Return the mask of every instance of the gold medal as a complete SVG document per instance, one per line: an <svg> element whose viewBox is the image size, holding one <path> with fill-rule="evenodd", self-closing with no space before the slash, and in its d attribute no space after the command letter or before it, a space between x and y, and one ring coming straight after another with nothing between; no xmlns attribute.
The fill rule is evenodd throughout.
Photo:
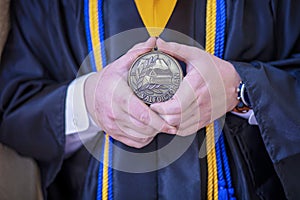
<svg viewBox="0 0 300 200"><path fill-rule="evenodd" d="M136 95L147 104L151 104L159 102L163 102L169 100L175 93L178 89L183 77L183 74L180 66L176 60L169 55L153 49L151 52L144 54L135 60L129 72L128 79L128 84ZM155 1L135 0L135 3L142 20L148 32L151 37L158 37L162 33L174 10L177 0L161 1Z"/></svg>
<svg viewBox="0 0 300 200"><path fill-rule="evenodd" d="M128 78L128 83L137 97L144 101L147 104L151 104L159 102L163 102L169 100L175 94L178 89L183 78L183 74L181 68L179 64L174 58L169 55L164 53L157 50L152 51L144 54L137 58L132 65L129 71Z"/></svg>

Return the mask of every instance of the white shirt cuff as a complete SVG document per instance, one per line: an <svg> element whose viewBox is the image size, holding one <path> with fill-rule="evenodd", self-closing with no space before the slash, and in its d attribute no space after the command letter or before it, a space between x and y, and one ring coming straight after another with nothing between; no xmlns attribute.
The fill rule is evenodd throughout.
<svg viewBox="0 0 300 200"><path fill-rule="evenodd" d="M255 117L253 110L252 109L250 110L249 111L245 113L241 113L233 112L232 113L242 118L247 119L248 119L248 123L251 125L258 125L258 123Z"/></svg>
<svg viewBox="0 0 300 200"><path fill-rule="evenodd" d="M69 86L67 91L66 100L65 121L65 134L67 135L84 131L88 129L90 125L90 120L91 120L86 108L84 94L84 88L85 82L89 76L93 74L94 73L90 73L86 75L85 75L74 80ZM97 125L95 123L91 123L92 127Z"/></svg>

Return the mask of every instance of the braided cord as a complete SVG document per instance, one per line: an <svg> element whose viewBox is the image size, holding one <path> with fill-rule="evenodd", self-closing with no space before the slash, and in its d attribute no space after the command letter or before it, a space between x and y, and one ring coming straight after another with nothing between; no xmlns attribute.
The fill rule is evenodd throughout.
<svg viewBox="0 0 300 200"><path fill-rule="evenodd" d="M102 188L102 198L103 200L107 200L108 198L108 158L109 142L109 138L108 134L105 134L105 138L104 153L103 163L103 167Z"/></svg>
<svg viewBox="0 0 300 200"><path fill-rule="evenodd" d="M206 146L208 154L207 155L208 178L207 187L207 199L209 200L218 199L218 182L216 160L216 154L214 146L215 145L214 136L214 124L212 123L206 127ZM206 51L212 54L216 53L215 52L216 29L216 0L208 0L207 2L206 15Z"/></svg>
<svg viewBox="0 0 300 200"><path fill-rule="evenodd" d="M110 199L108 200L113 200L113 179L112 160L113 153L112 152L113 148L112 143L113 145L113 139L107 134L105 134L105 140L104 157L103 178L102 176L103 182L102 191L103 195L102 199L105 200ZM105 46L104 40L105 38L104 19L103 10L104 0L98 0L98 20L99 20L98 24L99 28L100 44L100 53L97 55L101 55L102 66L105 67L107 64Z"/></svg>
<svg viewBox="0 0 300 200"><path fill-rule="evenodd" d="M91 64L93 71L99 71L103 69L107 64L105 48L104 42L105 36L104 24L103 7L103 0L85 0L84 3L85 25L88 51L93 53L90 54ZM97 196L97 200L113 200L113 171L111 167L112 165L112 148L113 140L108 134L104 133L104 144L102 144L102 149L103 155L102 155L99 163L98 178Z"/></svg>
<svg viewBox="0 0 300 200"><path fill-rule="evenodd" d="M207 150L208 154L207 156L208 172L207 195L207 199L228 199L228 196L231 200L235 199L234 194L234 190L232 187L232 183L229 164L228 159L226 152L225 143L224 137L220 128L218 120L206 127L207 137ZM206 51L222 59L224 55L225 39L226 17L226 5L225 0L207 0L206 23ZM215 136L216 138L220 135L219 141L215 142Z"/></svg>
<svg viewBox="0 0 300 200"><path fill-rule="evenodd" d="M113 167L112 169L113 163L113 144L112 146L113 142L113 138L111 137L109 137L109 141L111 145L109 145L109 155L108 159L109 157L108 164L109 162L108 175L108 200L113 200Z"/></svg>
<svg viewBox="0 0 300 200"><path fill-rule="evenodd" d="M215 125L211 124L206 127L206 146L208 154L207 155L208 175L207 194L207 199L209 200L218 199L218 183L216 159L215 145L214 134L214 126Z"/></svg>

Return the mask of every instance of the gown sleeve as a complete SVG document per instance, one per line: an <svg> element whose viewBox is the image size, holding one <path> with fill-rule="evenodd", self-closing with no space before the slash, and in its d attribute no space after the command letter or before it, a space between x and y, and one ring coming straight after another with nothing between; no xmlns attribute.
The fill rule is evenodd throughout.
<svg viewBox="0 0 300 200"><path fill-rule="evenodd" d="M300 179L300 174L298 173L300 166L300 27L298 23L300 17L299 8L300 4L293 1L280 2L279 0L278 5L270 5L274 7L274 24L271 25L265 24L261 27L252 30L252 35L259 34L261 30L274 28L275 41L270 45L274 50L274 61L261 60L245 61L232 61L241 78L245 83L249 97L250 102L253 108L259 127L263 141L284 189L288 199L296 199L300 197L300 192L297 184ZM255 45L259 46L260 42L258 38Z"/></svg>
<svg viewBox="0 0 300 200"><path fill-rule="evenodd" d="M64 21L68 18L75 23L79 22L70 18L75 16L63 16L62 1L29 1L15 0L11 2L11 29L1 62L0 69L0 141L14 149L22 155L34 158L37 162L40 168L44 195L46 195L46 189L53 181L63 162L65 141L65 103L66 93L69 83L76 77L76 69L79 65L74 60L75 54L70 46L73 42L68 37L67 32L76 31L64 25ZM77 35L73 33L74 40L78 40ZM82 49L79 44L77 49ZM68 10L72 11L72 7Z"/></svg>

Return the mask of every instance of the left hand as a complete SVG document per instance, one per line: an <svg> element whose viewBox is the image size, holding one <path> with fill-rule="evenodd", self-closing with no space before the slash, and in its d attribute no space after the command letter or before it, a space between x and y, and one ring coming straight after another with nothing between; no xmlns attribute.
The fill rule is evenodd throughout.
<svg viewBox="0 0 300 200"><path fill-rule="evenodd" d="M211 122L221 117L227 112L232 110L238 103L236 89L240 82L240 78L232 64L224 60L218 58L198 48L170 42L165 42L158 38L157 43L158 49L186 63L187 73L174 97L168 101L151 105L151 109L155 111L170 125L178 127L178 135L184 136L192 134L201 128L207 125Z"/></svg>
<svg viewBox="0 0 300 200"><path fill-rule="evenodd" d="M154 112L142 101L136 96L133 93L127 82L128 72L131 65L136 58L144 53L148 52L155 47L156 38L150 38L145 42L137 44L124 55L110 64L102 70L90 76L85 83L85 100L88 111L97 125L113 138L129 146L137 148L141 148L149 144L159 132L163 132L171 134L175 134L177 129L167 124L158 114Z"/></svg>

